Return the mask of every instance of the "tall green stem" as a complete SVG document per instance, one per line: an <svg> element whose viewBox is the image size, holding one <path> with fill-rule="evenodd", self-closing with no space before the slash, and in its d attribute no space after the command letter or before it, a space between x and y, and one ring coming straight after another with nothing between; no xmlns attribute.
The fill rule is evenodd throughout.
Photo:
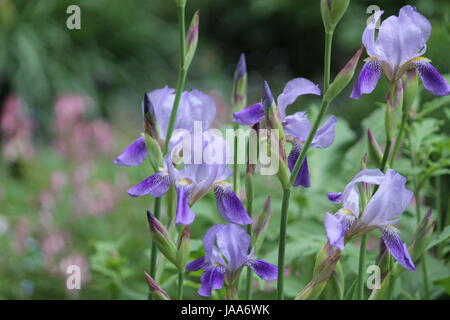
<svg viewBox="0 0 450 320"><path fill-rule="evenodd" d="M333 39L333 33L332 31L330 32L326 32L325 35L325 46L324 67L324 78L323 91L326 92L328 88L330 83L331 63L332 43Z"/></svg>
<svg viewBox="0 0 450 320"><path fill-rule="evenodd" d="M153 240L152 244L151 251L150 274L151 278L155 278L156 272L156 267L157 255L158 251L156 247L156 244ZM160 212L161 202L160 198L155 198L154 207L154 215L156 219L160 219Z"/></svg>
<svg viewBox="0 0 450 320"><path fill-rule="evenodd" d="M404 112L402 115L401 123L398 131L394 147L390 160L390 167L393 168L394 164L398 151L403 139L404 132L406 125L408 115Z"/></svg>
<svg viewBox="0 0 450 320"><path fill-rule="evenodd" d="M183 293L184 275L184 271L179 271L178 276L178 283L177 298L178 300L182 300L183 298Z"/></svg>
<svg viewBox="0 0 450 320"><path fill-rule="evenodd" d="M247 173L246 182L247 205L247 212L251 218L253 211L253 184L252 180L251 173ZM252 270L249 268L247 268L246 287L246 294L245 296L247 300L251 300L252 296ZM251 237L252 235L252 224L251 224L247 226L247 231Z"/></svg>
<svg viewBox="0 0 450 320"><path fill-rule="evenodd" d="M366 257L367 237L367 234L364 234L361 239L360 250L359 260L358 281L358 300L364 300L364 277L365 273Z"/></svg>
<svg viewBox="0 0 450 320"><path fill-rule="evenodd" d="M280 227L278 264L277 295L277 300L284 300L284 277L285 255L285 249L286 233L288 213L290 195L291 189L283 189L283 196L281 216Z"/></svg>

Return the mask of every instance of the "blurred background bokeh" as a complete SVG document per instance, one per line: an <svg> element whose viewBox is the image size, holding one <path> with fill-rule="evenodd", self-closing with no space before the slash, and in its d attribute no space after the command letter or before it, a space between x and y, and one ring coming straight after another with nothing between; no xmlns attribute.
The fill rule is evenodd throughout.
<svg viewBox="0 0 450 320"><path fill-rule="evenodd" d="M152 199L130 199L124 191L129 186L145 177L142 167L123 169L112 165L112 160L142 129L140 102L145 92L168 85L175 88L179 55L176 7L173 0L0 0L0 267L0 299L15 298L146 298L146 287L142 273L148 266L150 241L144 211L152 204ZM218 109L217 127L229 123L231 116L229 105L232 75L240 53L246 53L249 75L249 102L256 102L260 97L262 81L267 80L276 94L280 93L285 82L295 77L306 77L321 85L323 68L323 30L318 0L188 0L187 19L199 8L201 17L199 47L188 76L187 89L197 88L208 93L216 100ZM340 118L339 137L325 157L314 157L318 167L312 171L316 182L309 196L296 195L292 208L292 247L288 247L288 261L302 273L287 283L288 295L293 296L308 280L308 264L301 264L313 256L325 239L321 224L325 210L331 210L323 197L324 192L336 191L354 174L365 147L360 140L368 126L374 127L382 142L382 125L375 115L377 103L384 100L386 85L383 81L374 93L357 100L348 99L351 87L345 91L332 107L332 112ZM432 22L433 28L426 55L443 74L450 74L450 2L446 0L391 1L385 0L353 1L335 33L331 68L335 74L361 45L361 34L370 15L366 12L367 6L376 4L388 15L397 14L401 5L412 4ZM193 231L193 251L200 250L200 238L207 226L216 221L213 204L206 199L196 207L200 217ZM65 287L66 265L82 265L83 275L82 290L69 292ZM75 4L81 8L81 30L67 30L67 6ZM448 108L450 100L446 99L431 115L440 122L441 133L448 134ZM257 207L261 208L266 194L279 192L260 182L257 194ZM448 265L441 261L434 271L433 280L448 279ZM273 236L268 236L268 241L275 240L279 200L274 199ZM299 108L314 107L319 100L307 97L295 105ZM356 255L347 257L349 273L356 272ZM271 262L276 262L275 246L270 246L265 254ZM270 283L258 298L270 298L274 285ZM196 281L188 281L189 295L195 297ZM421 102L425 103L435 98L423 91ZM436 297L442 297L444 290L437 285L433 289ZM419 280L408 284L413 292L421 287ZM167 276L164 280L165 289L176 279ZM448 174L443 184L448 196ZM378 242L370 244L375 256ZM295 220L300 216L309 218L302 222Z"/></svg>

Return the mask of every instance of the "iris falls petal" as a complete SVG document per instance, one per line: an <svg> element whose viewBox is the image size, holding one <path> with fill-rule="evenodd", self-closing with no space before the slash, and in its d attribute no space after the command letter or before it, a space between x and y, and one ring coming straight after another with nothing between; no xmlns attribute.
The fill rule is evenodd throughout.
<svg viewBox="0 0 450 320"><path fill-rule="evenodd" d="M305 157L301 167L293 185L296 187L301 186L308 188L311 186L308 164L307 158ZM301 151L301 147L298 143L294 143L292 150L288 157L288 167L290 171L292 171L299 156Z"/></svg>
<svg viewBox="0 0 450 320"><path fill-rule="evenodd" d="M127 166L135 166L139 165L144 161L147 156L147 152L144 137L140 137L134 141L112 162L116 165Z"/></svg>
<svg viewBox="0 0 450 320"><path fill-rule="evenodd" d="M368 94L372 92L375 88L381 76L382 66L382 61L377 59L372 59L365 63L359 75L352 92L350 96L353 99L358 99L364 94Z"/></svg>
<svg viewBox="0 0 450 320"><path fill-rule="evenodd" d="M244 208L241 202L237 196L228 185L217 185L214 190L216 201L217 208L221 215L226 221L238 224L244 225L251 224L252 220L249 216L247 212Z"/></svg>
<svg viewBox="0 0 450 320"><path fill-rule="evenodd" d="M259 122L263 119L265 114L261 103L257 103L240 111L233 113L233 121L241 125L253 125Z"/></svg>
<svg viewBox="0 0 450 320"><path fill-rule="evenodd" d="M396 231L390 228L384 228L383 231L382 238L386 246L390 253L400 264L411 272L415 271L415 266L409 254L408 249L406 245L400 238L400 237Z"/></svg>
<svg viewBox="0 0 450 320"><path fill-rule="evenodd" d="M257 259L249 259L246 264L257 276L264 280L268 281L277 279L278 271L278 267L274 265L264 261Z"/></svg>
<svg viewBox="0 0 450 320"><path fill-rule="evenodd" d="M192 186L188 184L182 184L177 186L177 196L176 219L176 225L190 225L194 221L195 217L194 213L189 206L189 199Z"/></svg>
<svg viewBox="0 0 450 320"><path fill-rule="evenodd" d="M421 80L426 90L437 96L446 96L450 94L450 86L446 81L432 65L425 59L417 59L412 62L419 74Z"/></svg>
<svg viewBox="0 0 450 320"><path fill-rule="evenodd" d="M169 189L170 185L169 176L165 173L160 172L150 176L140 183L134 186L127 190L127 193L132 197L136 197L141 196L150 195L156 198L161 196L166 193Z"/></svg>
<svg viewBox="0 0 450 320"><path fill-rule="evenodd" d="M219 266L217 267L212 267L206 270L201 277L201 281L202 285L198 291L198 294L206 297L211 296L212 290L217 290L223 288L224 281L225 269Z"/></svg>

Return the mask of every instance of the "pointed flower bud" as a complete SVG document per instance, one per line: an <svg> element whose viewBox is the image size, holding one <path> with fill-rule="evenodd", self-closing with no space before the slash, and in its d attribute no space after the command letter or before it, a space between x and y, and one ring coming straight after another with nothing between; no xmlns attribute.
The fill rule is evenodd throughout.
<svg viewBox="0 0 450 320"><path fill-rule="evenodd" d="M423 254L425 252L430 240L435 227L435 223L432 218L432 209L430 208L419 226L415 234L413 243L412 256L413 260L417 261Z"/></svg>
<svg viewBox="0 0 450 320"><path fill-rule="evenodd" d="M148 158L152 167L155 172L158 172L163 165L163 157L160 144L151 136L146 133L145 134L145 143L147 151L150 156Z"/></svg>
<svg viewBox="0 0 450 320"><path fill-rule="evenodd" d="M324 26L326 33L332 33L339 22L345 13L349 5L350 0L321 0L321 13Z"/></svg>
<svg viewBox="0 0 450 320"><path fill-rule="evenodd" d="M375 137L370 129L369 128L367 132L368 142L368 150L369 160L373 162L374 163L376 167L380 167L383 155L383 152Z"/></svg>
<svg viewBox="0 0 450 320"><path fill-rule="evenodd" d="M263 242L266 234L265 233L269 224L271 218L273 213L273 211L271 207L271 198L272 197L268 196L264 204L264 205L263 209L261 213L255 220L253 227L253 238L255 245L256 250L258 250L260 246Z"/></svg>
<svg viewBox="0 0 450 320"><path fill-rule="evenodd" d="M158 300L172 300L169 296L160 286L148 273L144 271L144 275L147 283L149 287L151 293L154 298Z"/></svg>
<svg viewBox="0 0 450 320"><path fill-rule="evenodd" d="M359 61L363 48L360 48L353 57L349 60L345 66L339 73L329 87L324 96L324 100L328 102L333 101L336 96L346 87L353 77L354 73Z"/></svg>
<svg viewBox="0 0 450 320"><path fill-rule="evenodd" d="M155 241L157 247L162 254L171 262L177 267L177 262L176 258L177 254L177 250L175 244L171 240L165 227L147 210L147 217L150 231L153 241Z"/></svg>
<svg viewBox="0 0 450 320"><path fill-rule="evenodd" d="M274 99L272 93L272 92L266 80L263 84L263 89L262 100L263 108L267 114L271 108L273 103L274 103Z"/></svg>
<svg viewBox="0 0 450 320"><path fill-rule="evenodd" d="M184 271L185 270L185 266L189 258L190 252L190 231L188 226L186 226L181 233L178 245L177 258L176 256L178 266L180 271Z"/></svg>
<svg viewBox="0 0 450 320"><path fill-rule="evenodd" d="M237 111L241 109L246 106L247 94L247 76L246 61L245 56L242 52L234 74L233 85L232 102L233 108Z"/></svg>
<svg viewBox="0 0 450 320"><path fill-rule="evenodd" d="M186 50L184 66L185 69L188 69L192 61L195 54L198 42L199 26L199 10L197 10L194 15L192 19L191 23L186 36Z"/></svg>
<svg viewBox="0 0 450 320"><path fill-rule="evenodd" d="M141 104L142 113L144 121L144 132L155 139L158 139L159 137L156 124L156 120L155 109L150 99L149 95L151 92L147 93L145 93L144 96L143 100Z"/></svg>

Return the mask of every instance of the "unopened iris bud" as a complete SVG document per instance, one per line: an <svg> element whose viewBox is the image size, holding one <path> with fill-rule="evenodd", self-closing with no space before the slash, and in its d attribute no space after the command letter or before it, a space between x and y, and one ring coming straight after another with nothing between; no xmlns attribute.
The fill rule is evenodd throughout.
<svg viewBox="0 0 450 320"><path fill-rule="evenodd" d="M147 217L150 231L152 238L160 252L171 262L177 267L177 258L176 260L177 253L177 249L175 245L171 240L165 227L147 210Z"/></svg>
<svg viewBox="0 0 450 320"><path fill-rule="evenodd" d="M262 103L264 111L266 115L266 118L268 122L268 129L277 129L279 134L279 139L283 141L285 137L283 125L280 120L280 116L274 99L270 88L267 82L268 81L264 81L263 86Z"/></svg>
<svg viewBox="0 0 450 320"><path fill-rule="evenodd" d="M253 239L255 244L254 247L255 247L257 251L259 247L262 243L264 239L265 235L265 231L266 231L273 213L273 211L271 207L271 197L269 196L265 201L263 209L261 213L255 220L253 227Z"/></svg>
<svg viewBox="0 0 450 320"><path fill-rule="evenodd" d="M324 96L324 100L328 102L333 101L336 96L346 87L353 77L361 55L363 48L360 48L353 57L349 60L345 66L339 73L329 87Z"/></svg>
<svg viewBox="0 0 450 320"><path fill-rule="evenodd" d="M416 99L417 94L418 90L418 77L416 69L410 69L405 75L404 90L403 113L407 113L412 107Z"/></svg>
<svg viewBox="0 0 450 320"><path fill-rule="evenodd" d="M232 103L233 107L236 111L241 109L246 106L247 94L247 72L245 55L241 54L240 58L235 71L234 76L233 82Z"/></svg>
<svg viewBox="0 0 450 320"><path fill-rule="evenodd" d="M145 93L144 96L143 100L141 104L142 113L144 121L144 132L155 139L158 139L159 137L156 124L155 108L153 106L149 96L150 93Z"/></svg>
<svg viewBox="0 0 450 320"><path fill-rule="evenodd" d="M423 219L416 232L414 238L412 254L412 258L416 261L421 258L427 247L430 241L433 231L435 227L435 223L432 218L432 209L430 208L427 213Z"/></svg>
<svg viewBox="0 0 450 320"><path fill-rule="evenodd" d="M321 13L324 26L326 33L332 33L339 22L345 13L349 5L350 0L321 0Z"/></svg>
<svg viewBox="0 0 450 320"><path fill-rule="evenodd" d="M191 23L186 36L186 50L184 66L185 69L188 69L192 61L195 54L198 42L199 26L199 10L197 10L194 15L192 19Z"/></svg>
<svg viewBox="0 0 450 320"><path fill-rule="evenodd" d="M368 139L368 150L369 158L378 168L381 164L383 154L383 152L375 137L370 129L369 128L367 133Z"/></svg>
<svg viewBox="0 0 450 320"><path fill-rule="evenodd" d="M178 247L177 255L176 260L177 258L177 264L180 271L184 272L185 268L185 266L189 258L190 252L190 232L189 227L185 227L182 232L179 240Z"/></svg>
<svg viewBox="0 0 450 320"><path fill-rule="evenodd" d="M169 296L160 286L147 272L143 272L147 283L149 287L151 293L154 298L158 300L172 300Z"/></svg>
<svg viewBox="0 0 450 320"><path fill-rule="evenodd" d="M145 138L147 153L148 151L149 156L148 158L152 167L155 172L158 172L163 165L163 157L160 144L159 145L158 141L151 136L149 134L145 133Z"/></svg>

